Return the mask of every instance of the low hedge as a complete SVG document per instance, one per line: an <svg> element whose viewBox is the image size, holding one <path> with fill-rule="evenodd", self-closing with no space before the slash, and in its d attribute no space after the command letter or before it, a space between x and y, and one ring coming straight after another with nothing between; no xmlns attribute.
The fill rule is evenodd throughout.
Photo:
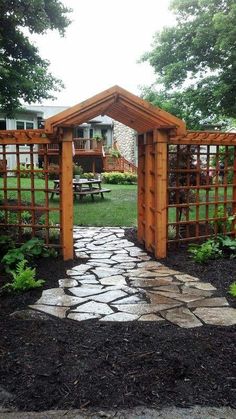
<svg viewBox="0 0 236 419"><path fill-rule="evenodd" d="M137 174L127 172L121 173L123 172L106 172L102 174L102 181L108 184L130 184L137 183Z"/></svg>

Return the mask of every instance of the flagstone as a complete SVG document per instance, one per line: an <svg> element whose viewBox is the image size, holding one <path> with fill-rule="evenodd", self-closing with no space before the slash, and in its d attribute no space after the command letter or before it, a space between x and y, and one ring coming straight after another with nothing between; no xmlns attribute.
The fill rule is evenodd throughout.
<svg viewBox="0 0 236 419"><path fill-rule="evenodd" d="M118 267L121 269L125 269L127 270L134 269L136 266L137 265L133 262L125 262L123 263L119 263Z"/></svg>
<svg viewBox="0 0 236 419"><path fill-rule="evenodd" d="M161 317L155 314L147 314L142 316L137 320L142 321L164 321L166 320Z"/></svg>
<svg viewBox="0 0 236 419"><path fill-rule="evenodd" d="M195 301L188 303L188 307L190 308L205 307L214 307L229 306L229 304L225 297L216 297L214 298L207 298L200 300Z"/></svg>
<svg viewBox="0 0 236 419"><path fill-rule="evenodd" d="M38 305L30 305L29 307L34 310L42 312L53 315L54 316L60 318L64 318L66 317L66 313L68 309L68 307L49 306L47 305L40 305L36 304Z"/></svg>
<svg viewBox="0 0 236 419"><path fill-rule="evenodd" d="M99 268L99 267L92 270L95 274L96 275L101 279L102 278L109 277L109 276L122 274L124 271L124 270L117 268L108 268L110 267L104 268Z"/></svg>
<svg viewBox="0 0 236 419"><path fill-rule="evenodd" d="M126 283L125 279L123 275L115 275L113 276L105 277L100 279L100 283L103 285L126 285Z"/></svg>
<svg viewBox="0 0 236 419"><path fill-rule="evenodd" d="M160 263L155 261L148 261L146 262L142 262L137 265L140 267L142 267L148 270L150 269L154 269L159 268L162 266L164 266Z"/></svg>
<svg viewBox="0 0 236 419"><path fill-rule="evenodd" d="M110 258L113 260L117 262L137 262L140 260L137 258L124 255L120 254L122 255L114 255Z"/></svg>
<svg viewBox="0 0 236 419"><path fill-rule="evenodd" d="M174 276L176 277L175 278L180 281L183 282L192 282L199 281L199 278L191 276L192 275L184 274L178 274Z"/></svg>
<svg viewBox="0 0 236 419"><path fill-rule="evenodd" d="M76 287L78 285L78 281L74 279L67 278L65 279L61 279L57 282L59 282L59 287L63 288Z"/></svg>
<svg viewBox="0 0 236 419"><path fill-rule="evenodd" d="M83 286L69 288L69 291L76 296L81 297L81 299L84 297L91 296L95 296L93 295L99 294L105 291L103 287L99 285L91 287L85 285L81 285Z"/></svg>
<svg viewBox="0 0 236 419"><path fill-rule="evenodd" d="M120 311L124 311L123 312L135 314L140 316L144 314L145 314L157 313L163 310L167 310L168 309L180 305L177 303L166 304L162 303L163 304L130 304L120 305L112 304L111 307L114 307Z"/></svg>
<svg viewBox="0 0 236 419"><path fill-rule="evenodd" d="M189 293L190 294L184 294L171 292L159 291L152 291L148 294L152 301L153 300L156 298L150 296L151 294L155 296L162 296L170 298L174 300L183 302L187 303L193 301L200 300L204 297L202 296L201 296Z"/></svg>
<svg viewBox="0 0 236 419"><path fill-rule="evenodd" d="M118 299L119 298L127 296L127 295L124 291L118 290L111 290L113 291L108 291L99 295L95 296L92 297L93 301L101 302L105 303L109 303L114 301Z"/></svg>
<svg viewBox="0 0 236 419"><path fill-rule="evenodd" d="M116 304L128 304L143 303L147 303L145 302L141 299L141 298L136 295L132 295L126 298L122 298L121 300L116 301Z"/></svg>
<svg viewBox="0 0 236 419"><path fill-rule="evenodd" d="M89 257L87 253L80 251L76 252L78 251L75 252L77 258L82 259L89 259Z"/></svg>
<svg viewBox="0 0 236 419"><path fill-rule="evenodd" d="M78 321L83 321L93 319L98 319L102 317L98 314L88 313L78 313L72 312L68 314L67 317L68 318Z"/></svg>
<svg viewBox="0 0 236 419"><path fill-rule="evenodd" d="M199 327L203 325L200 321L188 308L184 307L178 307L161 313L164 318L169 321L183 328L190 328Z"/></svg>
<svg viewBox="0 0 236 419"><path fill-rule="evenodd" d="M80 264L80 265L73 267L71 270L67 271L68 276L69 275L74 274L79 275L79 274L81 275L88 271L90 268L91 267L87 264Z"/></svg>
<svg viewBox="0 0 236 419"><path fill-rule="evenodd" d="M87 280L96 280L96 282L97 282L96 278L94 274L83 274L85 275L80 275L76 276L76 278L78 281Z"/></svg>
<svg viewBox="0 0 236 419"><path fill-rule="evenodd" d="M185 286L193 287L198 289L201 290L211 291L212 290L216 290L216 288L212 285L210 283L198 282L185 282Z"/></svg>
<svg viewBox="0 0 236 419"><path fill-rule="evenodd" d="M176 284L176 282L173 282L173 278L171 277L162 277L157 279L155 278L144 279L136 278L132 279L134 278L132 276L131 281L132 286L139 287L148 288L152 287L163 286L163 285L167 286L171 284Z"/></svg>
<svg viewBox="0 0 236 419"><path fill-rule="evenodd" d="M152 289L155 291L163 291L168 293L169 292L175 293L179 294L180 293L180 289L179 289L178 285L170 284L169 285L161 286L156 287L156 286Z"/></svg>
<svg viewBox="0 0 236 419"><path fill-rule="evenodd" d="M99 286L99 282L95 279L80 279L79 282L83 285L87 284L90 285L96 285L98 284Z"/></svg>
<svg viewBox="0 0 236 419"><path fill-rule="evenodd" d="M108 265L115 265L116 263L115 261L108 259L90 259L92 260L88 261L88 264L95 267L98 266L98 267L103 266L101 267L105 266L106 267Z"/></svg>
<svg viewBox="0 0 236 419"><path fill-rule="evenodd" d="M112 253L94 253L96 254L91 254L91 258L94 259L109 259L112 255Z"/></svg>
<svg viewBox="0 0 236 419"><path fill-rule="evenodd" d="M138 315L127 313L119 312L117 313L111 314L104 317L99 320L102 321L114 321L122 322L133 321L138 319Z"/></svg>
<svg viewBox="0 0 236 419"><path fill-rule="evenodd" d="M106 304L98 302L91 301L78 306L75 310L74 308L73 312L86 312L96 314L110 314L114 313L112 309Z"/></svg>
<svg viewBox="0 0 236 419"><path fill-rule="evenodd" d="M174 307L182 305L179 301L177 301L171 297L170 293L165 293L160 294L156 292L147 292L147 296L150 300L152 305L153 304L168 304L170 308L171 306ZM166 294L168 295L163 295Z"/></svg>
<svg viewBox="0 0 236 419"><path fill-rule="evenodd" d="M75 305L80 303L84 301L82 298L75 297L65 294L63 289L61 288L55 288L51 289L43 290L41 298L34 304L38 305L42 305L42 304L54 306L65 306L67 307ZM80 288L76 288L74 289L78 289Z"/></svg>
<svg viewBox="0 0 236 419"><path fill-rule="evenodd" d="M201 307L194 310L194 314L200 318L204 323L213 325L222 326L228 326L235 325L236 323L236 309L229 307L221 307L213 308L205 307Z"/></svg>
<svg viewBox="0 0 236 419"><path fill-rule="evenodd" d="M199 289L191 287L191 288L189 287L184 284L182 287L182 293L185 294L189 294L204 297L211 297L214 292L215 291L211 291Z"/></svg>

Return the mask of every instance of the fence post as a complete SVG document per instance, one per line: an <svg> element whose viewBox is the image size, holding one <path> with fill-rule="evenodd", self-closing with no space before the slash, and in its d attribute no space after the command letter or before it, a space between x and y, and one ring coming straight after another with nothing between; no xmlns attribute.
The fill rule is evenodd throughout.
<svg viewBox="0 0 236 419"><path fill-rule="evenodd" d="M64 260L69 260L73 258L73 188L72 181L73 183L72 164L73 160L72 151L72 143L73 133L71 128L69 129L63 129L62 147L61 164L61 201L60 202L61 208L62 239L63 257Z"/></svg>
<svg viewBox="0 0 236 419"><path fill-rule="evenodd" d="M155 212L155 256L158 258L162 258L166 257L167 251L167 188L168 184L167 169L167 151L168 133L164 131L159 130L155 130L153 135L154 139L155 149Z"/></svg>
<svg viewBox="0 0 236 419"><path fill-rule="evenodd" d="M144 136L145 135L142 134L138 135L138 167L137 171L138 175L138 198L137 203L138 209L137 207L138 217L138 229L137 231L138 241L143 242L144 242L144 171L145 157L145 153Z"/></svg>

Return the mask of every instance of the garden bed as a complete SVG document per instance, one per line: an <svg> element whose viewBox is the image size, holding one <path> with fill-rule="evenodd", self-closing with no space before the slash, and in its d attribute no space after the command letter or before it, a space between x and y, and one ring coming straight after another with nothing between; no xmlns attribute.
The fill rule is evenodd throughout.
<svg viewBox="0 0 236 419"><path fill-rule="evenodd" d="M78 323L71 320L60 320L45 314L29 319L10 314L24 309L38 299L43 289L37 289L21 295L0 296L0 397L2 394L2 404L16 409L41 411L51 409L94 408L122 408L142 405L150 407L177 406L185 407L197 404L207 406L228 406L235 407L235 327L221 327L205 326L193 329L182 329L166 322L160 323L101 323L92 320L85 323ZM206 265L196 265L188 256L185 248L176 251L171 251L164 263L171 267L194 275L218 287L219 295L228 297L228 286L235 278L236 260L217 260ZM65 277L65 271L79 261L66 263L59 259L39 259L37 263L37 278L46 279L44 289L58 286L58 279ZM126 231L130 239L136 240L135 231L130 229ZM1 275L0 287L8 279ZM10 393L12 397L3 392L1 387Z"/></svg>

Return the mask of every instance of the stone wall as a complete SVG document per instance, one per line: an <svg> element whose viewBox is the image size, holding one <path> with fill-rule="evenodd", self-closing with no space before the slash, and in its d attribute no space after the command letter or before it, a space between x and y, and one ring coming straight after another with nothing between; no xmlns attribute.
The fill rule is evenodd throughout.
<svg viewBox="0 0 236 419"><path fill-rule="evenodd" d="M129 161L136 164L136 157L137 153L136 152L136 132L132 129L128 127L117 121L114 121L113 138L113 142L117 141L118 148L120 151L122 156L123 156Z"/></svg>

